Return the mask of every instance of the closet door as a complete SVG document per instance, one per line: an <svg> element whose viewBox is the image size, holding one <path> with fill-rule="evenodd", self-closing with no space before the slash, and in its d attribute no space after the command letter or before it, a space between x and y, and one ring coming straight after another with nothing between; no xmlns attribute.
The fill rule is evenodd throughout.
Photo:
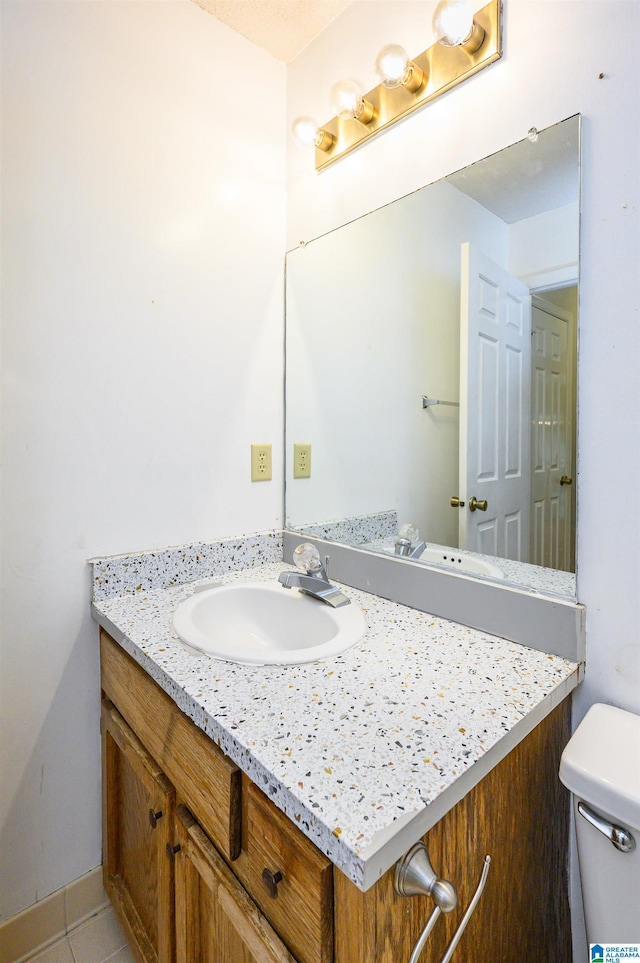
<svg viewBox="0 0 640 963"><path fill-rule="evenodd" d="M259 909L233 874L187 808L179 804L176 811L175 890L177 963L297 963Z"/></svg>
<svg viewBox="0 0 640 963"><path fill-rule="evenodd" d="M173 963L175 956L173 913L173 864L167 853L172 850L175 797L174 788L110 701L105 699L102 704L103 816L103 878L105 889L115 909L135 955L143 963Z"/></svg>

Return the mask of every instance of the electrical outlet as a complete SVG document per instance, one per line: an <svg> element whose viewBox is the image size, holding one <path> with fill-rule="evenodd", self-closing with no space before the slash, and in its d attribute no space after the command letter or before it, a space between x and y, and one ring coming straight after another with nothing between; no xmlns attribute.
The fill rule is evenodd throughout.
<svg viewBox="0 0 640 963"><path fill-rule="evenodd" d="M311 444L300 444L294 443L293 478L307 478L311 477Z"/></svg>
<svg viewBox="0 0 640 963"><path fill-rule="evenodd" d="M265 481L272 480L272 448L271 444L251 444L251 481Z"/></svg>

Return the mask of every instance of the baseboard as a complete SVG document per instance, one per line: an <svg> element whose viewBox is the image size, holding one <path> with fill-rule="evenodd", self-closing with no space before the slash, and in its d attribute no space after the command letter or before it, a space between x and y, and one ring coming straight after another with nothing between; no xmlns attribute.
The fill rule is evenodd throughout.
<svg viewBox="0 0 640 963"><path fill-rule="evenodd" d="M102 883L102 867L99 866L0 924L0 963L22 963L66 934L109 904Z"/></svg>

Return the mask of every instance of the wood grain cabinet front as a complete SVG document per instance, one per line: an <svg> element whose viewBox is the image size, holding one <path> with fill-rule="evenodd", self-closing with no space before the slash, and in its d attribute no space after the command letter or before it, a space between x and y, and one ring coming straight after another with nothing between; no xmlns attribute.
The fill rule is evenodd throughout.
<svg viewBox="0 0 640 963"><path fill-rule="evenodd" d="M140 963L289 963L333 963L333 866L239 770L179 709L106 633L101 633L103 769L103 853L105 887L130 940L132 951ZM267 893L263 871L272 872L271 893Z"/></svg>
<svg viewBox="0 0 640 963"><path fill-rule="evenodd" d="M177 844L175 861L176 896L175 900L177 963L296 963L295 959L224 861L188 809L180 804L176 814Z"/></svg>
<svg viewBox="0 0 640 963"><path fill-rule="evenodd" d="M301 963L330 963L333 959L333 865L254 784L247 780L243 782L243 808L246 831L242 854L233 869L264 914L272 923Z"/></svg>
<svg viewBox="0 0 640 963"><path fill-rule="evenodd" d="M134 952L142 963L174 963L173 907L174 891L173 867L167 856L167 847L173 845L175 789L109 700L103 700L101 717L103 773L103 880L105 889L120 918Z"/></svg>

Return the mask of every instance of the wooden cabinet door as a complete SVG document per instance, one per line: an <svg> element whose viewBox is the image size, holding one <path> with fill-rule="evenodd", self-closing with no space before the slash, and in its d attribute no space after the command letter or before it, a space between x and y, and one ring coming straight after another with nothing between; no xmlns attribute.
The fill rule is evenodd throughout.
<svg viewBox="0 0 640 963"><path fill-rule="evenodd" d="M245 780L243 789L246 832L241 855L233 867L235 874L300 963L332 963L334 943L333 920L333 865L255 785ZM264 874L281 878L275 888L265 887Z"/></svg>
<svg viewBox="0 0 640 963"><path fill-rule="evenodd" d="M231 871L187 808L180 804L176 810L176 831L177 847L175 861L175 896L177 963L296 963L294 958Z"/></svg>
<svg viewBox="0 0 640 963"><path fill-rule="evenodd" d="M173 963L175 956L173 913L173 865L167 854L167 847L172 847L175 800L174 788L112 704L104 699L102 709L103 808L103 875L105 889L124 928L135 956L143 963Z"/></svg>

